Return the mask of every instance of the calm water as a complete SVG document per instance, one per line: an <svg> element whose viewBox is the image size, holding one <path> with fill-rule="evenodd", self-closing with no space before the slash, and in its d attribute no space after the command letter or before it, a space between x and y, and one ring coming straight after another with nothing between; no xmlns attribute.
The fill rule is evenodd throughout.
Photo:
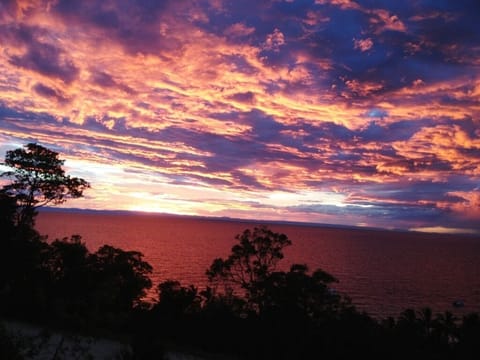
<svg viewBox="0 0 480 360"><path fill-rule="evenodd" d="M269 228L276 232L286 233L294 244L286 250L282 268L287 269L291 263L306 263L311 270L320 267L335 276L339 280L336 289L350 296L355 305L375 316L396 316L407 307L418 308L428 306L439 312L448 310L458 315L473 311L480 312L480 238L460 236L388 232L384 231L339 229L309 226L268 224ZM152 280L156 283L168 279L180 280L185 285L194 284L202 288L206 283L205 272L214 258L227 256L235 240L233 236L256 224L246 222L196 219L170 216L129 214L115 215L77 213L49 212L40 214L37 221L37 229L43 234L48 234L50 240L80 233L90 250L94 251L103 244L108 244L128 250L139 250L154 269ZM451 304L454 299L463 299L466 307L459 309L453 308Z"/></svg>

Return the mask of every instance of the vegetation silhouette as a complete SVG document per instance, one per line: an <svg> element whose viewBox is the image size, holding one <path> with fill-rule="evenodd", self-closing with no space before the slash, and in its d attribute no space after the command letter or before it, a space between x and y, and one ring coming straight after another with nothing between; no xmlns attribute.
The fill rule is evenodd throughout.
<svg viewBox="0 0 480 360"><path fill-rule="evenodd" d="M47 237L39 234L34 227L38 208L47 204L61 204L69 198L83 197L83 191L90 186L85 180L66 175L62 167L64 161L58 158L58 154L36 144L27 144L25 148L7 152L6 159L3 165L10 166L13 170L2 173L3 177L11 178L12 182L3 186L0 192L0 231L2 235L0 242L0 316L6 319L21 320L73 331L96 334L118 332L128 329L132 315L138 307L144 306L143 299L151 284L150 275L153 269L144 259L141 253L134 251L125 251L106 244L93 253L89 251L79 235L47 242ZM2 351L13 343L4 337L4 332L0 332Z"/></svg>
<svg viewBox="0 0 480 360"><path fill-rule="evenodd" d="M239 243L232 247L232 252L227 259L218 258L214 260L212 264L206 273L210 283L214 285L216 291L221 287L225 295L230 296L236 291L243 291L243 295L250 310L259 312L263 310L264 306L266 285L276 268L278 262L284 257L283 253L283 249L292 244L286 235L282 234L274 233L266 227L257 227L252 230L246 229L242 234L235 236Z"/></svg>
<svg viewBox="0 0 480 360"><path fill-rule="evenodd" d="M58 158L59 154L42 146L35 143L28 143L25 147L7 151L3 165L8 167L12 170L1 173L0 177L4 177L14 180L9 184L3 186L0 193L16 200L16 209L14 221L17 225L33 226L37 208L48 204L60 204L65 202L68 197L73 198L83 197L83 191L90 186L88 182L83 179L66 175L63 169L64 160Z"/></svg>
<svg viewBox="0 0 480 360"><path fill-rule="evenodd" d="M0 317L9 320L22 320L65 331L96 336L108 336L127 341L129 348L117 356L121 359L164 359L165 349L176 348L209 356L249 359L302 359L321 358L348 359L364 356L375 359L404 359L408 357L427 359L480 359L480 315L474 312L458 320L449 312L434 315L430 309L407 309L396 318L374 319L366 313L358 311L347 296L332 290L331 286L338 280L320 268L311 272L306 264L293 264L287 272L278 270L280 261L284 258L284 249L293 243L285 234L276 233L265 227L247 229L236 237L237 242L227 257L215 259L206 271L210 286L201 290L193 285L185 286L172 278L157 285L158 299L148 304L144 300L147 291L152 285L150 278L152 268L138 251L126 251L105 244L92 253L78 235L49 242L34 229L37 208L42 205L63 203L67 198L81 197L89 184L83 179L71 178L64 173L58 154L35 144L28 144L26 148L7 153L6 164L14 168L8 174L14 183L5 185L0 192ZM0 325L0 359L27 359L32 347ZM62 352L63 337L54 357Z"/></svg>

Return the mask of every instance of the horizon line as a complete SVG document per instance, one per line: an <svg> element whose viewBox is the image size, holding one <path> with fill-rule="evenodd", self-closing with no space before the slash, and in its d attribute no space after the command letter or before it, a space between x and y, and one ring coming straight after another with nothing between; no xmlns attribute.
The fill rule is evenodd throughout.
<svg viewBox="0 0 480 360"><path fill-rule="evenodd" d="M292 225L318 227L322 227L357 230L374 231L386 231L408 233L428 234L437 235L451 235L474 236L480 236L480 230L462 228L449 228L440 226L422 227L418 227L405 229L401 228L387 228L371 226L353 225L330 223L323 223L303 221L297 221L265 219L238 218L227 216L213 216L189 214L180 214L163 212L117 209L96 209L86 208L64 207L55 207L47 206L39 209L39 212L46 211L44 212L91 213L102 213L114 215L132 214L139 215L167 216L189 218L194 218L207 220L243 222Z"/></svg>

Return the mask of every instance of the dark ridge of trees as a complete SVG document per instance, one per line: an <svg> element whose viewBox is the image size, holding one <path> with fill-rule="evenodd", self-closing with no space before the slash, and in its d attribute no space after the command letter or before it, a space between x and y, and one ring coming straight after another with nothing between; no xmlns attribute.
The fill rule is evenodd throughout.
<svg viewBox="0 0 480 360"><path fill-rule="evenodd" d="M292 243L286 235L273 232L265 227L249 229L236 236L237 243L226 258L214 259L206 273L210 286L201 290L192 285L184 286L173 278L158 285L158 299L149 305L143 301L147 290L152 286L150 278L152 268L139 252L128 251L105 245L93 252L89 251L78 235L49 242L34 229L36 207L43 203L41 196L52 198L51 203L63 202L69 196L80 197L87 183L80 179L72 182L80 187L75 190L60 181L71 179L64 174L56 154L36 145L25 152L9 152L10 165L19 164L23 178L15 177L13 181L26 185L18 179L27 179L28 170L34 172L31 182L23 191L6 184L0 194L0 317L37 323L41 325L91 335L116 337L128 341L130 349L119 355L121 359L162 359L165 349L174 346L210 356L245 359L348 359L367 356L371 359L480 359L480 316L476 312L457 320L451 313L435 314L428 308L419 310L407 309L397 317L379 321L356 309L347 296L330 290L335 278L319 268L311 272L306 264L293 264L288 271L279 271L276 266L283 258L283 250ZM22 359L30 350L27 345L0 326L0 359ZM53 164L53 171L61 175L46 188L39 186L50 177L42 178L42 169L48 169L47 164ZM25 200L24 196L33 186L38 189L32 193L40 198Z"/></svg>

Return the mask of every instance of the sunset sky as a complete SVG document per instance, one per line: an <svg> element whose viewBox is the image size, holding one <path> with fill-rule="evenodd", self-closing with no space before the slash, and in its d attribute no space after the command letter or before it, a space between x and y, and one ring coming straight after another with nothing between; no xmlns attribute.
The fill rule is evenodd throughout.
<svg viewBox="0 0 480 360"><path fill-rule="evenodd" d="M296 221L437 231L464 232L480 231L480 2L476 0L353 1L349 0L163 0L97 0L0 0L0 155L33 141L60 153L69 174L87 179L92 185L83 199L69 201L64 206L80 208L134 210L209 216Z"/></svg>

